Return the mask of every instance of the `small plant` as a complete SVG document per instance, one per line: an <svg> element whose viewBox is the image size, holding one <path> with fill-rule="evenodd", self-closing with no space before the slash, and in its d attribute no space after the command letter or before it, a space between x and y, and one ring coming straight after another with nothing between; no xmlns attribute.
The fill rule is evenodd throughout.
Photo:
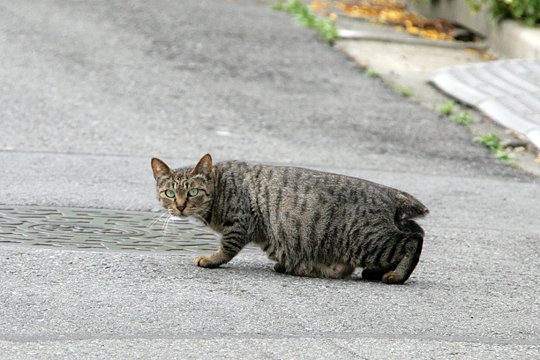
<svg viewBox="0 0 540 360"><path fill-rule="evenodd" d="M482 144L491 150L494 151L502 148L501 141L500 137L497 134L493 133L485 133L487 134L482 134L474 138L474 140Z"/></svg>
<svg viewBox="0 0 540 360"><path fill-rule="evenodd" d="M379 78L380 76L380 74L376 71L374 69L368 68L365 73L366 73L367 76L373 78Z"/></svg>
<svg viewBox="0 0 540 360"><path fill-rule="evenodd" d="M502 149L498 150L494 153L497 158L509 164L512 164L515 159L515 155L506 151Z"/></svg>
<svg viewBox="0 0 540 360"><path fill-rule="evenodd" d="M465 0L473 13L477 12L485 5L489 6L492 17L496 20L500 20L505 18L509 18L518 20L522 20L529 26L533 26L540 23L540 0Z"/></svg>
<svg viewBox="0 0 540 360"><path fill-rule="evenodd" d="M496 0L498 1L492 1L491 11L495 19L509 18L520 19L525 21L527 25L532 27L536 24L540 23L540 0Z"/></svg>
<svg viewBox="0 0 540 360"><path fill-rule="evenodd" d="M326 18L320 18L313 14L307 5L303 4L300 0L290 0L287 2L281 2L274 5L273 9L286 12L292 14L299 23L304 26L316 30L322 38L331 43L338 37L338 31L333 20Z"/></svg>
<svg viewBox="0 0 540 360"><path fill-rule="evenodd" d="M457 123L463 126L467 126L472 124L474 121L473 117L467 112L462 112L452 117L452 120Z"/></svg>
<svg viewBox="0 0 540 360"><path fill-rule="evenodd" d="M405 97L411 97L412 95L412 91L410 88L403 86L396 86L395 89L399 94Z"/></svg>
<svg viewBox="0 0 540 360"><path fill-rule="evenodd" d="M439 109L440 114L444 116L449 116L452 114L456 104L455 103L455 102L448 100L450 101L446 101Z"/></svg>
<svg viewBox="0 0 540 360"><path fill-rule="evenodd" d="M491 150L495 157L507 163L512 164L515 159L515 155L506 151L504 146L500 138L497 134L493 133L485 133L487 134L482 134L474 138L474 140L482 144Z"/></svg>

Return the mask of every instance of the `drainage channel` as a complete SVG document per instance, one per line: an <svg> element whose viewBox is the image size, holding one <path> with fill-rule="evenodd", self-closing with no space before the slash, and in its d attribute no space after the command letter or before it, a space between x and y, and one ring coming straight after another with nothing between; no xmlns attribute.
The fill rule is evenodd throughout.
<svg viewBox="0 0 540 360"><path fill-rule="evenodd" d="M184 253L188 254L210 252L218 248L218 240L216 235L208 231L204 226L194 224L186 219L171 219L167 222L167 217L161 213L91 209L41 207L31 206L12 206L0 205L0 245L9 244L26 245L35 247L103 251L144 251Z"/></svg>

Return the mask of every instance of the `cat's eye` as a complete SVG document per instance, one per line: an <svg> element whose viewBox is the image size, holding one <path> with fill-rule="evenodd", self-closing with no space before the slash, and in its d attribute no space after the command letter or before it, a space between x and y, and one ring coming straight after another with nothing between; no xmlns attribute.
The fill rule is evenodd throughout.
<svg viewBox="0 0 540 360"><path fill-rule="evenodd" d="M169 198L174 198L175 196L175 194L173 190L168 189L168 190L165 191L165 196Z"/></svg>
<svg viewBox="0 0 540 360"><path fill-rule="evenodd" d="M193 188L189 190L188 193L189 196L192 197L196 196L198 194L199 190L195 188Z"/></svg>

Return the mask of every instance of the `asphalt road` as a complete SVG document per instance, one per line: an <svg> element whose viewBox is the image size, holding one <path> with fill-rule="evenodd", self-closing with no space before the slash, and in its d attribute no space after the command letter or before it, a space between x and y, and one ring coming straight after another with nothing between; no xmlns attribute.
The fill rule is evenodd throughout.
<svg viewBox="0 0 540 360"><path fill-rule="evenodd" d="M147 210L156 206L149 160L154 155L178 166L192 163L207 151L217 159L238 159L305 166L367 178L411 192L429 207L432 215L422 223L427 233L420 265L405 286L390 286L362 281L358 276L343 282L276 275L263 255L243 254L221 270L195 269L189 257L151 254L81 252L0 246L0 359L39 358L307 358L537 358L540 354L538 271L540 247L540 188L537 179L493 159L485 149L473 143L465 130L391 91L379 80L366 77L354 63L263 1L58 1L0 0L0 203Z"/></svg>

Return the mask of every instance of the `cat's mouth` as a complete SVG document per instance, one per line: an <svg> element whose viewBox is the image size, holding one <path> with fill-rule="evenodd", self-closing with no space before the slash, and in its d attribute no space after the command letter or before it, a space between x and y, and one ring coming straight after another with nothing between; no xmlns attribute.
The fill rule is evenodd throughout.
<svg viewBox="0 0 540 360"><path fill-rule="evenodd" d="M182 211L178 210L169 210L169 216L170 214L172 218L185 218L189 216L191 215L189 214L187 214L185 210Z"/></svg>

